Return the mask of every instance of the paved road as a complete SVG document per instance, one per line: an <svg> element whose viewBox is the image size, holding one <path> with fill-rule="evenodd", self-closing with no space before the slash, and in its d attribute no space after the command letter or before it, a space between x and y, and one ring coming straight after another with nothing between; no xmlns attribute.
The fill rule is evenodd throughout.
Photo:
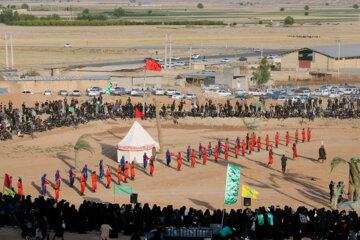
<svg viewBox="0 0 360 240"><path fill-rule="evenodd" d="M121 65L140 64L145 62L142 58L141 60L123 61L117 61L107 62L97 63L81 64L73 65L69 65L68 68L85 67L97 67L110 66ZM261 52L247 51L249 52L241 53L226 54L212 55L205 55L200 57L202 58L197 60L202 60L204 56L206 60L214 60L227 58L231 58L248 57L258 56L260 57ZM264 56L269 55L278 55L286 51L287 50L279 49L265 49L264 48L263 53ZM179 60L173 60L174 62L181 61L189 61L188 57L184 58L180 58Z"/></svg>

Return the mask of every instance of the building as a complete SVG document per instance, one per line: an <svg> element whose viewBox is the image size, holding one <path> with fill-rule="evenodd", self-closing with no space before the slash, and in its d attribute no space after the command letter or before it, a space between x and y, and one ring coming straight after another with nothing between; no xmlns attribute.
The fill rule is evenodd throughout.
<svg viewBox="0 0 360 240"><path fill-rule="evenodd" d="M342 45L338 45L309 47L290 51L281 55L281 71L289 71L307 73L311 75L335 75L338 73L341 75L355 75L360 74L360 44L346 45Z"/></svg>

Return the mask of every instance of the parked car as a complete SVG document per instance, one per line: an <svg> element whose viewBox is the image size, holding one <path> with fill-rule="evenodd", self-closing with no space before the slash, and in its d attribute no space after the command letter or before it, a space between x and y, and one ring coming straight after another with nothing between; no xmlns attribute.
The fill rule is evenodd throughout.
<svg viewBox="0 0 360 240"><path fill-rule="evenodd" d="M66 90L60 90L59 93L59 95L64 96L68 96L68 91Z"/></svg>
<svg viewBox="0 0 360 240"><path fill-rule="evenodd" d="M224 90L220 89L222 90L217 90L216 93L223 97L227 97L232 95L231 92Z"/></svg>
<svg viewBox="0 0 360 240"><path fill-rule="evenodd" d="M252 97L252 95L248 94L240 94L236 95L233 99L235 100L242 99L248 99Z"/></svg>
<svg viewBox="0 0 360 240"><path fill-rule="evenodd" d="M181 58L177 56L172 56L171 59L174 60L179 60Z"/></svg>
<svg viewBox="0 0 360 240"><path fill-rule="evenodd" d="M275 91L272 93L268 93L267 95L271 97L273 99L277 99L282 96L284 95L279 91Z"/></svg>
<svg viewBox="0 0 360 240"><path fill-rule="evenodd" d="M277 99L277 101L288 101L288 97L286 96L279 96Z"/></svg>
<svg viewBox="0 0 360 240"><path fill-rule="evenodd" d="M184 98L184 94L180 92L176 92L172 95L172 99L183 99Z"/></svg>
<svg viewBox="0 0 360 240"><path fill-rule="evenodd" d="M186 99L191 100L192 99L196 99L197 98L196 94L192 93L187 93L186 95Z"/></svg>
<svg viewBox="0 0 360 240"><path fill-rule="evenodd" d="M73 90L72 92L72 96L81 96L82 94L80 90Z"/></svg>
<svg viewBox="0 0 360 240"><path fill-rule="evenodd" d="M185 62L177 62L176 61L175 66L185 66Z"/></svg>
<svg viewBox="0 0 360 240"><path fill-rule="evenodd" d="M291 96L295 95L295 89L285 89L285 94L289 96Z"/></svg>
<svg viewBox="0 0 360 240"><path fill-rule="evenodd" d="M322 92L318 87L316 90L315 88L312 92L311 90L311 95L316 96L320 96Z"/></svg>
<svg viewBox="0 0 360 240"><path fill-rule="evenodd" d="M20 93L29 94L35 94L31 91L27 90L24 90Z"/></svg>
<svg viewBox="0 0 360 240"><path fill-rule="evenodd" d="M157 57L155 59L156 62L163 62L165 60L161 59L163 58Z"/></svg>
<svg viewBox="0 0 360 240"><path fill-rule="evenodd" d="M200 58L200 54L192 54L191 57L191 59L199 59Z"/></svg>
<svg viewBox="0 0 360 240"><path fill-rule="evenodd" d="M334 90L332 91L330 91L329 96L329 98L339 98L340 96L339 92Z"/></svg>
<svg viewBox="0 0 360 240"><path fill-rule="evenodd" d="M72 44L66 43L64 46L64 48L72 48Z"/></svg>
<svg viewBox="0 0 360 240"><path fill-rule="evenodd" d="M133 88L130 93L131 96L143 96L144 92L141 88Z"/></svg>
<svg viewBox="0 0 360 240"><path fill-rule="evenodd" d="M327 89L322 89L321 94L321 96L326 97L328 97L330 93L331 92Z"/></svg>
<svg viewBox="0 0 360 240"><path fill-rule="evenodd" d="M266 95L266 92L261 91L263 90L257 89L253 91L251 91L247 92L251 95L256 96L262 96Z"/></svg>
<svg viewBox="0 0 360 240"><path fill-rule="evenodd" d="M226 58L225 58L221 60L221 63L229 63L230 61L230 59Z"/></svg>
<svg viewBox="0 0 360 240"><path fill-rule="evenodd" d="M247 61L247 58L245 57L241 57L240 56L239 61Z"/></svg>
<svg viewBox="0 0 360 240"><path fill-rule="evenodd" d="M249 92L247 90L243 89L240 89L236 90L236 92L237 95L247 94Z"/></svg>
<svg viewBox="0 0 360 240"><path fill-rule="evenodd" d="M263 96L260 96L259 99L259 101L266 101L271 99L272 98L266 95Z"/></svg>
<svg viewBox="0 0 360 240"><path fill-rule="evenodd" d="M45 90L44 93L44 95L49 96L53 94L51 90Z"/></svg>
<svg viewBox="0 0 360 240"><path fill-rule="evenodd" d="M88 96L99 96L100 94L100 92L94 89L90 89L88 92Z"/></svg>
<svg viewBox="0 0 360 240"><path fill-rule="evenodd" d="M261 52L261 49L254 49L254 52Z"/></svg>
<svg viewBox="0 0 360 240"><path fill-rule="evenodd" d="M162 88L156 88L155 90L154 88L153 94L156 95L165 95L165 90Z"/></svg>
<svg viewBox="0 0 360 240"><path fill-rule="evenodd" d="M171 96L176 93L176 89L172 88L171 88L166 91L166 95Z"/></svg>
<svg viewBox="0 0 360 240"><path fill-rule="evenodd" d="M144 59L144 62L146 62L146 60L156 61L152 58L150 57L148 57Z"/></svg>
<svg viewBox="0 0 360 240"><path fill-rule="evenodd" d="M111 93L113 94L111 95L125 95L126 93L126 89L122 87L115 87Z"/></svg>
<svg viewBox="0 0 360 240"><path fill-rule="evenodd" d="M87 91L88 93L90 90L94 90L99 92L100 93L105 94L106 92L107 91L99 87L95 86L94 87L88 88Z"/></svg>

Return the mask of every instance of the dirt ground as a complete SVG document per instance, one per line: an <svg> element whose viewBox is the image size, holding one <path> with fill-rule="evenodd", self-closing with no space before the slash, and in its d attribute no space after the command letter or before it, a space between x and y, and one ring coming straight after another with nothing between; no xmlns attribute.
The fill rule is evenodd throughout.
<svg viewBox="0 0 360 240"><path fill-rule="evenodd" d="M181 172L177 171L174 156L170 168L165 165L165 154L158 154L155 166L155 173L152 177L148 175L148 169L144 170L141 165L136 166L136 180L124 184L133 188L133 192L138 193L138 200L142 203L158 204L164 206L171 204L178 208L184 205L190 207L215 209L223 207L226 170L227 163L231 163L241 167L241 183L254 188L260 193L257 200L252 200L252 207L264 206L286 206L329 207L329 192L328 185L331 180L348 182L348 170L346 165L341 165L330 175L330 159L339 156L346 159L359 155L360 121L354 120L318 119L313 122L302 122L298 119L276 120L258 120L260 126L256 134L260 136L264 144L265 137L268 133L273 144L276 131L280 134L280 147L274 150L274 163L272 168L267 167L268 153L263 149L235 160L233 147L236 137L244 138L247 132L242 119L210 119L188 118L179 120L179 125L174 125L171 120L161 120L162 126L164 149L168 148L176 154L180 151L184 159L187 146L197 149L200 142L207 146L208 142L216 143L218 138L229 138L231 144L230 159L226 162L221 154L219 163L215 163L213 156L209 157L208 164L204 166L199 159L195 168L190 168L188 162L184 160ZM34 140L29 136L0 143L0 175L2 179L6 172L13 176L15 187L18 177L23 178L24 193L39 196L42 174L47 173L50 184L48 197L54 197L53 187L55 173L58 168L63 178L60 197L78 205L84 200L108 202L129 203L129 195L113 195L113 188L105 189L105 179L98 183L98 191L94 193L90 192L92 181L88 181L87 189L83 197L79 195L80 184L77 178L73 189L68 186L68 167L74 165L74 152L67 144L74 143L83 133L92 133L93 139L88 140L97 151L92 155L87 152L80 152L81 167L87 162L89 169L97 171L100 158L112 168L113 184L116 182L117 154L115 146L126 134L134 120L107 120L92 122L79 128L65 127L42 133L36 133ZM282 154L292 157L291 147L284 146L285 132L289 131L293 143L295 130L310 127L312 131L312 142L298 143L298 159L288 159L287 173L282 175L280 159ZM155 120L139 121L156 141L158 138ZM316 162L321 141L325 144L328 159L323 165ZM240 197L238 203L227 207L228 209L241 207ZM15 105L22 102L18 97ZM2 102L6 102L5 95L3 95Z"/></svg>

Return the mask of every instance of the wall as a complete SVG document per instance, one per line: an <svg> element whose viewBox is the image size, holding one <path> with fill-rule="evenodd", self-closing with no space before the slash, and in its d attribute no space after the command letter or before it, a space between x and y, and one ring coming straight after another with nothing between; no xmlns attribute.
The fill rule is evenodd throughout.
<svg viewBox="0 0 360 240"><path fill-rule="evenodd" d="M296 51L282 56L281 59L281 70L284 71L298 71L298 65L299 67L298 60L298 52Z"/></svg>

